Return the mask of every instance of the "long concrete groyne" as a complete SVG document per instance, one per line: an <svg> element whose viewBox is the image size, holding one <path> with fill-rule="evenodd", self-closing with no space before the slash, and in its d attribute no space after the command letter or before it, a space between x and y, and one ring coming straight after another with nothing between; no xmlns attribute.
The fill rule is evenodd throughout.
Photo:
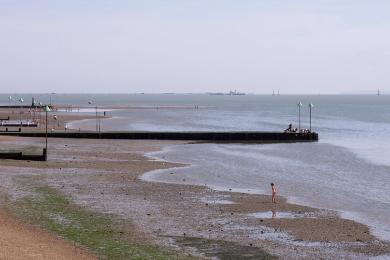
<svg viewBox="0 0 390 260"><path fill-rule="evenodd" d="M79 131L81 132L62 131L60 132L49 132L47 137L62 138L77 138L100 139L144 139L167 140L186 140L201 141L224 142L274 142L278 143L291 142L313 142L318 141L319 137L317 133L295 133L273 132L244 131L230 132L146 132L148 131L140 132L93 132ZM31 137L45 137L45 132L40 131L35 132L31 131L32 132L3 132L2 135L9 135Z"/></svg>

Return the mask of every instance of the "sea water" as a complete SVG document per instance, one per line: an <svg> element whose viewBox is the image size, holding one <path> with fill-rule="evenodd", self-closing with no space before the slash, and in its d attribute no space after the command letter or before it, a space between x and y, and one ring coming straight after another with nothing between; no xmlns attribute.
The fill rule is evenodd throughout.
<svg viewBox="0 0 390 260"><path fill-rule="evenodd" d="M368 225L377 236L390 240L390 96L385 95L377 96L359 95L353 96L339 95L287 96L255 95L233 96L193 95L56 95L53 103L85 106L90 98L101 106L121 106L144 107L140 109L129 109L109 111L110 118L102 122L102 130L186 131L237 131L241 130L282 131L290 123L297 128L299 119L298 103L302 101L301 114L301 128L309 128L309 103L313 103L312 116L312 129L319 133L320 141L315 143L273 144L195 144L172 146L150 155L159 159L189 164L191 166L147 173L143 178L155 181L177 183L205 185L216 189L268 194L270 190L270 181L276 183L279 193L293 202L315 207L325 208L339 211L342 215ZM94 130L96 125L93 119L72 123L71 127ZM7 104L6 95L0 97Z"/></svg>

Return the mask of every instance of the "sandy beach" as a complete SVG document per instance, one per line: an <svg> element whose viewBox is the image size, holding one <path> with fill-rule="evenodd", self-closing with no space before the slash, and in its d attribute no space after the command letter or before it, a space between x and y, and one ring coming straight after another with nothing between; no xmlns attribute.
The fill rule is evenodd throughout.
<svg viewBox="0 0 390 260"><path fill-rule="evenodd" d="M8 213L3 210L0 210L0 231L1 235L0 240L0 259L16 259L20 260L27 259L88 259L97 259L91 253L86 250L75 246L71 243L56 236L31 225L26 224L14 218Z"/></svg>
<svg viewBox="0 0 390 260"><path fill-rule="evenodd" d="M141 181L140 177L143 173L157 169L183 166L177 164L161 161L146 157L146 153L159 150L168 145L185 145L185 142L133 140L93 140L49 139L49 161L43 162L1 160L2 192L10 198L11 205L27 195L22 193L23 187L15 180L15 176L29 176L35 185L45 185L70 198L73 203L83 208L104 214L112 214L133 224L131 232L139 241L185 255L189 254L201 257L219 256L229 248L227 254L244 253L250 248L266 252L281 259L348 258L358 259L390 253L390 246L388 242L381 241L370 234L368 227L353 221L340 218L337 212L306 207L287 203L284 198L279 198L277 205L270 202L270 196L228 192L218 192L203 186L195 186L183 184L169 184ZM43 139L25 138L6 138L1 141L2 146L38 146L43 144ZM218 242L219 248L211 253L204 245L218 243L214 241L224 241L230 246ZM254 251L254 255L260 252Z"/></svg>
<svg viewBox="0 0 390 260"><path fill-rule="evenodd" d="M46 125L45 122L45 112L38 112L38 109L35 113L30 111L29 109L11 108L13 109L2 108L0 111L0 119L8 119L15 122L20 122L21 118L24 122L26 120L30 120L30 122L34 122L38 123L38 127L23 127L21 131L40 131L45 130ZM54 110L48 113L48 131L64 131L67 124L73 121L89 119L93 119L97 118L92 114L78 113L67 113ZM19 127L9 127L10 130L17 130ZM101 117L102 119L109 117Z"/></svg>

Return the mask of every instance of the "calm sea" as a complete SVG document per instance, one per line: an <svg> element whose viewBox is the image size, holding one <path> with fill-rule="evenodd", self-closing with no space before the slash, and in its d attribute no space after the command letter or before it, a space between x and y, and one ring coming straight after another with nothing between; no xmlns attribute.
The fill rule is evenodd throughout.
<svg viewBox="0 0 390 260"><path fill-rule="evenodd" d="M312 128L319 133L321 140L317 143L252 145L234 144L195 144L168 147L165 151L151 154L158 158L177 162L190 163L191 167L150 172L143 177L155 181L179 183L195 184L206 185L220 190L232 189L246 192L269 193L269 182L275 182L281 195L288 197L290 201L310 206L332 209L338 211L347 217L369 225L377 236L390 240L390 95L373 96L359 95L354 96L340 95L282 96L260 95L231 96L191 95L165 95L161 94L133 95L57 95L52 95L52 102L56 104L84 106L91 100L100 106L120 105L131 106L147 106L151 109L114 110L106 112L113 118L102 121L101 129L106 130L156 130L179 131L206 130L245 130L282 131L290 123L298 127L298 102L302 102L301 115L302 128L309 128L309 103L313 103L312 116ZM95 119L72 123L73 128L95 129ZM50 95L39 95L39 99L47 103ZM8 104L8 95L0 95L2 103ZM29 100L30 95L24 95L24 100ZM166 106L182 107L180 108L163 108Z"/></svg>

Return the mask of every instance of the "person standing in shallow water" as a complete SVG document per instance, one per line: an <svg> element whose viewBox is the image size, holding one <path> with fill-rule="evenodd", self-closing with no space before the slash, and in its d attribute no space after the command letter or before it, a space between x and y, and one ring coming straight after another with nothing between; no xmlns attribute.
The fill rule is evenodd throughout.
<svg viewBox="0 0 390 260"><path fill-rule="evenodd" d="M272 196L272 203L276 203L276 194L277 192L276 187L273 182L272 184L271 182Z"/></svg>

